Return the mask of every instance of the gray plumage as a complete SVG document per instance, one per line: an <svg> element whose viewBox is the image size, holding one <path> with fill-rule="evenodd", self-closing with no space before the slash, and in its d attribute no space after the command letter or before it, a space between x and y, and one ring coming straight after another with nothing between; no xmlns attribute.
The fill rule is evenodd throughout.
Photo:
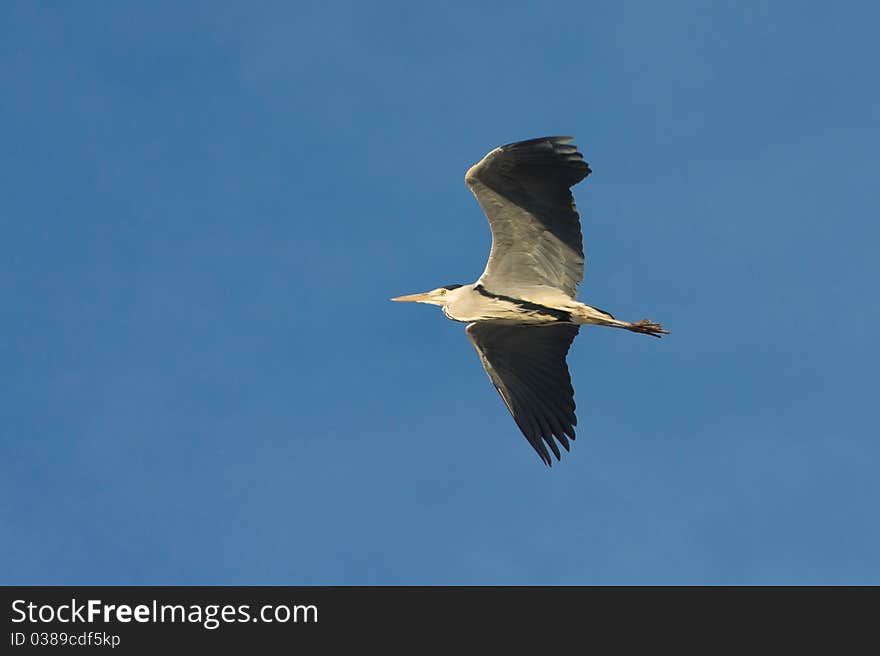
<svg viewBox="0 0 880 656"><path fill-rule="evenodd" d="M466 333L478 353L488 375L524 436L547 465L561 457L559 446L568 451L575 436L575 403L566 357L581 324L610 326L659 337L667 332L658 324L645 320L633 323L615 319L611 314L577 301L577 289L583 278L584 260L580 219L570 189L592 172L570 137L545 137L509 144L493 150L466 172L465 180L487 217L492 233L492 245L486 268L478 280L470 285L450 285L427 292L391 299L440 305L448 319L467 323Z"/></svg>
<svg viewBox="0 0 880 656"><path fill-rule="evenodd" d="M487 216L492 232L493 242L486 268L479 281L493 292L522 294L525 289L539 296L550 293L554 297L561 291L571 298L575 297L584 272L584 258L579 217L570 188L592 172L575 146L569 144L571 137L550 137L511 144L494 150L467 172L465 180Z"/></svg>
<svg viewBox="0 0 880 656"><path fill-rule="evenodd" d="M569 451L569 440L574 440L576 423L574 394L566 361L566 356L572 342L579 330L579 326L567 323L558 323L536 326L487 321L468 324L466 332L479 355L483 366L522 433L545 463L551 465L547 445L559 460L560 454L556 441Z"/></svg>

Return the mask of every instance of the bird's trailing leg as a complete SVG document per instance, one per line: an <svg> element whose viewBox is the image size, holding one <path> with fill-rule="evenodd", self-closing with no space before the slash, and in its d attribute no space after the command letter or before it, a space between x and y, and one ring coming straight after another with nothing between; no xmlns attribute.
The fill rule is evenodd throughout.
<svg viewBox="0 0 880 656"><path fill-rule="evenodd" d="M647 320L638 321L633 323L616 319L609 313L590 306L578 303L571 313L574 323L600 325L628 330L633 332L650 335L658 338L665 334L670 334L660 324Z"/></svg>
<svg viewBox="0 0 880 656"><path fill-rule="evenodd" d="M659 338L664 334L669 334L668 330L664 330L660 324L645 319L640 321L628 324L625 328L633 332L650 335Z"/></svg>

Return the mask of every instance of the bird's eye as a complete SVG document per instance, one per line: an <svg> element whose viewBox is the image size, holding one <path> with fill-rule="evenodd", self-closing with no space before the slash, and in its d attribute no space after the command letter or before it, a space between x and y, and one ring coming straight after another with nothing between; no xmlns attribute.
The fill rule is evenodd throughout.
<svg viewBox="0 0 880 656"><path fill-rule="evenodd" d="M441 296L446 295L447 291L445 288L441 288L439 291L439 293Z"/></svg>

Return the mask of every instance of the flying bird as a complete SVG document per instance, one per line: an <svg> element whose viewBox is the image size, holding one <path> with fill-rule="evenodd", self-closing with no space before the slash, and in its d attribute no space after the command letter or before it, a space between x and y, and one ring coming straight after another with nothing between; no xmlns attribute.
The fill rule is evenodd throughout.
<svg viewBox="0 0 880 656"><path fill-rule="evenodd" d="M547 466L553 464L548 449L560 460L560 444L567 452L576 433L575 401L566 356L581 324L606 326L658 337L669 332L653 321L626 322L617 319L609 313L576 300L577 288L583 278L584 260L579 215L570 189L592 172L570 137L543 137L497 147L466 172L465 181L488 218L493 243L484 272L474 284L444 286L422 293L396 297L390 300L438 305L449 319L467 324L465 332L476 350L489 377L524 436Z"/></svg>

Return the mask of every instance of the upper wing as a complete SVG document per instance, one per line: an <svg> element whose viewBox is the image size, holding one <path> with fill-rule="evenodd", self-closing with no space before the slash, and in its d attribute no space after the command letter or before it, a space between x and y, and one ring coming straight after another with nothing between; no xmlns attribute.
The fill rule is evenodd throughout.
<svg viewBox="0 0 880 656"><path fill-rule="evenodd" d="M487 216L492 233L492 247L486 268L480 280L488 290L538 302L547 301L562 292L567 298L574 298L583 276L584 262L579 216L569 189L590 174L590 169L570 137L545 137L502 146L492 151L466 173L465 180Z"/></svg>
<svg viewBox="0 0 880 656"><path fill-rule="evenodd" d="M568 451L569 439L574 440L576 423L574 394L565 357L579 329L578 325L563 323L529 325L492 322L478 322L467 325L466 333L480 356L483 366L523 434L545 463L551 465L548 445L558 460L561 454L554 438Z"/></svg>

